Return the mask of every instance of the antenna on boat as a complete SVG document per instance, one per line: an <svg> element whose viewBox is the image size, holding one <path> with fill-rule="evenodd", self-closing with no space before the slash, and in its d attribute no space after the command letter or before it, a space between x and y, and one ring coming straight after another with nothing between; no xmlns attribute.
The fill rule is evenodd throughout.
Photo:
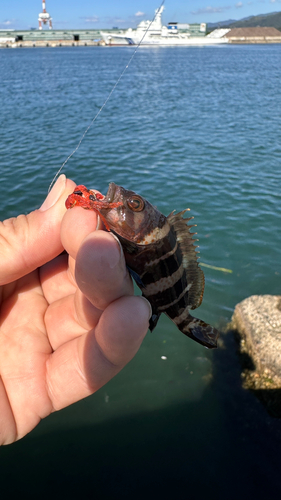
<svg viewBox="0 0 281 500"><path fill-rule="evenodd" d="M113 93L130 65L135 56L137 51L141 44L145 36L149 30L151 25L154 21L158 13L162 8L166 0L162 0L162 1L158 9L156 9L154 16L152 20L145 31L141 39L137 45L133 53L128 62L120 74L116 81L102 105L90 123L85 130L75 149L72 152L66 159L61 166L52 181L49 187L48 192L50 191L52 187L59 175L62 170L70 158L76 153L89 130L97 119L100 114L104 108L107 104Z"/></svg>

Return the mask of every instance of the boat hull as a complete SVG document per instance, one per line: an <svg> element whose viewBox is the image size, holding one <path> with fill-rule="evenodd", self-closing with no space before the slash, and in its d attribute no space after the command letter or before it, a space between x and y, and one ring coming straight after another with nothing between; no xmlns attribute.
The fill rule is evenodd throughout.
<svg viewBox="0 0 281 500"><path fill-rule="evenodd" d="M140 38L132 36L118 36L108 33L101 33L102 37L106 45L114 46L127 45L137 45L141 42L141 46L206 46L212 45L225 44L229 42L228 38L224 37L218 38L212 38L207 36L197 37L168 37L161 36L150 38L145 36L143 40Z"/></svg>

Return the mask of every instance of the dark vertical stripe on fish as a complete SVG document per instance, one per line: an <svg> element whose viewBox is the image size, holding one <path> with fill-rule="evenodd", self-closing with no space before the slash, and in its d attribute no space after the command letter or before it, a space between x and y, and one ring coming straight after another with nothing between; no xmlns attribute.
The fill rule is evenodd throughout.
<svg viewBox="0 0 281 500"><path fill-rule="evenodd" d="M145 285L153 282L158 279L165 278L175 273L182 264L182 254L176 243L175 248L176 248L175 253L165 258L161 258L155 259L153 255L151 257L151 261L147 263L146 268L147 270L141 276L142 281Z"/></svg>

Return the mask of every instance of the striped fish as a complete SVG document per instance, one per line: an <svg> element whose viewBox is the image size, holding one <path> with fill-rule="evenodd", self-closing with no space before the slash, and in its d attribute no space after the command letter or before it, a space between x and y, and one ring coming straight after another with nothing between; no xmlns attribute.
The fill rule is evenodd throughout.
<svg viewBox="0 0 281 500"><path fill-rule="evenodd" d="M132 276L141 290L143 295L150 303L152 307L152 316L150 320L150 331L155 328L161 313L165 313L176 325L181 332L209 349L217 347L218 330L200 320L190 315L190 311L200 306L203 297L204 285L204 275L202 269L198 266L196 247L190 231L191 225L186 224L193 218L182 218L186 210L176 214L172 212L167 218L145 199L139 195L110 182L107 194L102 201L98 201L92 193L83 204L79 200L79 196L86 197L81 187L72 194L78 195L78 200L68 204L68 207L78 204L98 211L107 228L117 236L123 248L127 266ZM92 192L85 189L88 193Z"/></svg>

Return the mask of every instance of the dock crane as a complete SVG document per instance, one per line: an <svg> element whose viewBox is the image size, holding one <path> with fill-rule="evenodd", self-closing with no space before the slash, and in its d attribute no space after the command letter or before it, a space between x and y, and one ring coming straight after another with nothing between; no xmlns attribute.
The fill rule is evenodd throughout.
<svg viewBox="0 0 281 500"><path fill-rule="evenodd" d="M47 24L49 23L49 29L52 29L52 19L49 13L47 13L46 8L46 4L45 0L43 0L42 3L42 12L40 13L39 14L38 20L39 24L39 30L42 30L42 24L46 25Z"/></svg>

